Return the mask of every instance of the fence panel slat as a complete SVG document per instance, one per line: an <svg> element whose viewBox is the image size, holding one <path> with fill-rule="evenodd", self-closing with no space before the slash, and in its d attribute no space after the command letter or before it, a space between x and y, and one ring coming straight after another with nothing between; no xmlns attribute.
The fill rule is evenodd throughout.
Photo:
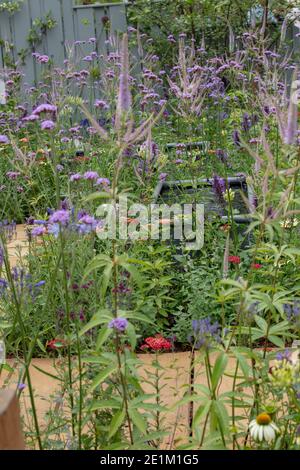
<svg viewBox="0 0 300 470"><path fill-rule="evenodd" d="M49 57L53 60L55 64L62 64L65 57L64 52L64 43L63 24L61 12L61 4L59 0L52 0L51 5L51 12L57 23L55 27L48 32L46 36L47 40L47 44Z"/></svg>
<svg viewBox="0 0 300 470"><path fill-rule="evenodd" d="M105 26L105 18L107 14L107 10L103 7L96 7L98 8L94 8L94 19L96 32L97 44L98 53L106 58L108 49L106 44L105 42L108 38L108 37Z"/></svg>
<svg viewBox="0 0 300 470"><path fill-rule="evenodd" d="M63 27L63 31L65 46L65 58L69 58L70 52L74 46L75 36L75 29L73 4L73 0L60 0L61 5L62 17Z"/></svg>
<svg viewBox="0 0 300 470"><path fill-rule="evenodd" d="M22 66L22 71L25 75L25 82L33 83L35 79L34 70L34 61L32 57L32 48L27 39L28 34L31 27L31 13L28 2L24 2L21 11L15 13L13 17L14 23L14 42L15 48L17 53L22 50L27 51L24 59L24 63Z"/></svg>
<svg viewBox="0 0 300 470"><path fill-rule="evenodd" d="M21 11L14 14L9 18L7 12L2 12L0 16L0 39L16 44L12 54L15 61L19 59L18 52L25 49L28 51L22 69L26 77L25 82L32 84L38 82L41 73L45 66L38 63L32 56L32 52L37 52L49 55L57 66L62 65L65 58L69 57L69 53L76 40L86 41L93 36L97 38L96 49L99 54L106 55L109 48L106 41L110 35L126 30L127 26L126 19L126 4L96 4L88 6L74 6L74 0L27 0L22 3ZM49 11L56 20L58 24L41 36L41 40L32 45L27 40L29 31L35 19L45 17ZM77 48L77 53L70 59L76 61L76 55L88 55L94 50L94 46L87 43ZM4 67L3 61L4 47L0 47L0 68ZM108 31L106 27L105 17L109 20ZM85 63L79 63L78 67L82 67ZM0 0L1 4L6 0Z"/></svg>

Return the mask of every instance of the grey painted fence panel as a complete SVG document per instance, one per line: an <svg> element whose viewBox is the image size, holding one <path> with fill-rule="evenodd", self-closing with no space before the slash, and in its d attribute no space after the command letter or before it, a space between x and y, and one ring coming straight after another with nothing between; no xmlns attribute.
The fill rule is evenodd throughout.
<svg viewBox="0 0 300 470"><path fill-rule="evenodd" d="M24 2L24 6L22 10L22 14L17 14L12 18L14 22L14 36L12 40L15 46L16 51L20 51L24 49L28 48L27 40L27 36L32 24L31 11L29 2ZM31 48L27 55L24 64L22 68L25 75L25 81L31 83L35 82L35 66Z"/></svg>
<svg viewBox="0 0 300 470"><path fill-rule="evenodd" d="M69 49L73 44L75 40L75 30L74 15L69 13L72 11L73 0L60 0L61 6L62 23L63 27L63 31L65 50L65 58L69 58Z"/></svg>
<svg viewBox="0 0 300 470"><path fill-rule="evenodd" d="M48 32L46 36L46 42L47 48L46 52L53 61L57 64L62 64L65 57L64 50L64 41L63 24L61 12L61 2L58 0L51 0L51 12L53 16L57 22L57 26L53 29ZM47 10L48 6L44 0L43 2L44 12L44 16L49 11Z"/></svg>
<svg viewBox="0 0 300 470"><path fill-rule="evenodd" d="M126 8L124 2L84 6L74 5L74 0L24 0L21 10L10 16L5 12L0 12L0 39L13 44L12 57L15 62L18 58L18 51L27 50L26 61L22 66L22 70L25 74L27 83L37 83L41 74L42 66L36 63L32 56L33 51L46 54L58 65L62 65L64 59L69 57L71 48L74 50L74 40L86 41L93 36L97 39L96 48L99 53L105 54L107 50L106 42L107 34L102 18L106 15L110 20L110 34L126 30L127 25L126 16ZM28 42L27 37L34 20L45 16L49 11L58 24L44 34L41 42L33 46ZM87 55L92 51L94 46L87 44L80 46L80 52ZM0 45L0 68L4 68L4 47ZM6 0L0 0L1 4Z"/></svg>
<svg viewBox="0 0 300 470"><path fill-rule="evenodd" d="M104 57L106 57L108 49L106 42L107 38L108 40L108 35L105 26L103 22L103 18L108 15L107 14L107 10L104 6L103 8L95 8L94 11L95 31L96 29L97 46L98 52L99 54L103 54Z"/></svg>
<svg viewBox="0 0 300 470"><path fill-rule="evenodd" d="M22 69L26 77L26 82L37 83L42 67L32 58L32 54L35 50L48 54L57 65L62 65L64 59L69 56L69 51L75 40L87 40L91 37L97 37L96 50L105 56L110 47L105 43L109 36L126 30L127 26L126 13L126 2L85 5L74 5L75 0L24 0L21 10L10 17L6 12L0 12L0 39L16 45L12 52L14 61L18 59L18 52L23 49L29 49L26 58L26 62ZM40 44L33 48L27 41L28 33L34 19L46 15L50 10L57 23L56 27L45 34ZM294 40L293 50L299 54L300 50L300 38L295 35L300 31L295 27L290 37ZM5 47L0 44L0 69L4 68ZM81 48L81 52L88 54L92 51L92 46L87 44ZM103 17L109 17L109 30L104 26ZM9 0L0 0L2 4Z"/></svg>

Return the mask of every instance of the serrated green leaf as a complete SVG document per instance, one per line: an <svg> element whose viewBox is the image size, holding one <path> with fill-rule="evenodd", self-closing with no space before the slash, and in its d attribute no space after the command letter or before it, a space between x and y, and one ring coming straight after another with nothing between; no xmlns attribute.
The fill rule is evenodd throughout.
<svg viewBox="0 0 300 470"><path fill-rule="evenodd" d="M107 378L117 370L117 366L114 364L107 367L102 371L93 379L90 391L92 391L97 387Z"/></svg>
<svg viewBox="0 0 300 470"><path fill-rule="evenodd" d="M104 328L101 328L98 334L97 340L96 343L96 351L98 352L99 350L108 338L109 338L113 331L113 329L106 326L102 327Z"/></svg>
<svg viewBox="0 0 300 470"><path fill-rule="evenodd" d="M129 406L129 415L136 427L138 428L141 433L145 435L147 432L147 425L145 420L141 413L135 409Z"/></svg>
<svg viewBox="0 0 300 470"><path fill-rule="evenodd" d="M200 405L197 410L194 417L193 422L193 427L194 429L201 424L201 420L205 418L208 413L209 413L212 402L209 400L203 404Z"/></svg>
<svg viewBox="0 0 300 470"><path fill-rule="evenodd" d="M115 400L94 400L91 404L87 409L87 410L91 412L96 411L102 409L120 409L122 405L122 403Z"/></svg>
<svg viewBox="0 0 300 470"><path fill-rule="evenodd" d="M218 355L213 368L211 383L212 381L212 388L215 390L219 382L219 381L223 374L225 370L228 363L228 356L224 353L223 352Z"/></svg>
<svg viewBox="0 0 300 470"><path fill-rule="evenodd" d="M125 418L125 410L123 409L117 412L116 412L111 421L108 435L108 439L109 439L115 435L118 430L119 430L123 423Z"/></svg>

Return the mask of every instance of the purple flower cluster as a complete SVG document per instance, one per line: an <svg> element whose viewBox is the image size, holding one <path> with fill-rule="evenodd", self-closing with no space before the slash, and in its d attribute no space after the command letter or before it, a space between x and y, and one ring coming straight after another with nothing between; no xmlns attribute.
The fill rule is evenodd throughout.
<svg viewBox="0 0 300 470"><path fill-rule="evenodd" d="M291 350L284 350L286 351L278 352L276 355L276 360L280 361L284 361L284 360L288 362L292 362L292 354Z"/></svg>
<svg viewBox="0 0 300 470"><path fill-rule="evenodd" d="M14 285L14 289L19 301L23 300L27 302L28 300L34 301L41 292L41 288L45 285L45 281L34 282L32 279L32 275L21 268L13 267L11 274ZM0 279L0 295L5 297L6 300L9 301L13 299L10 291L8 282L4 279Z"/></svg>
<svg viewBox="0 0 300 470"><path fill-rule="evenodd" d="M42 236L47 233L51 234L58 238L59 233L63 231L75 232L83 235L95 232L97 228L101 223L101 221L97 220L84 211L79 211L76 218L74 214L74 211L69 209L68 201L63 201L59 210L55 211L50 211L49 221L35 220L30 219L28 222L29 225L36 225L31 231L31 237L37 237Z"/></svg>
<svg viewBox="0 0 300 470"><path fill-rule="evenodd" d="M55 127L55 123L51 120L46 120L41 123L41 129L44 130L53 130Z"/></svg>
<svg viewBox="0 0 300 470"><path fill-rule="evenodd" d="M187 340L194 344L195 349L203 349L207 350L212 347L214 343L221 343L221 329L219 323L217 322L212 323L210 317L192 321L192 333Z"/></svg>
<svg viewBox="0 0 300 470"><path fill-rule="evenodd" d="M57 111L57 107L55 105L47 104L49 103L45 103L40 105L32 111L32 115L38 115L38 116L43 113L47 113L51 114L56 115Z"/></svg>
<svg viewBox="0 0 300 470"><path fill-rule="evenodd" d="M109 109L109 105L103 100L101 100L97 99L94 104L95 107L100 109L107 110Z"/></svg>
<svg viewBox="0 0 300 470"><path fill-rule="evenodd" d="M70 214L69 211L61 209L57 211L52 214L49 220L50 224L58 224L58 223L64 226L66 226L69 222L70 218Z"/></svg>
<svg viewBox="0 0 300 470"><path fill-rule="evenodd" d="M2 220L4 221L0 221L0 234L5 240L9 242L10 241L15 237L16 237L16 224L14 221L10 222L6 220Z"/></svg>
<svg viewBox="0 0 300 470"><path fill-rule="evenodd" d="M113 319L109 324L108 327L117 331L117 332L121 332L121 333L125 331L128 325L128 321L126 318L122 318L121 317Z"/></svg>
<svg viewBox="0 0 300 470"><path fill-rule="evenodd" d="M212 187L215 194L219 201L223 203L224 201L224 194L226 191L226 184L224 179L217 175L214 175L213 180Z"/></svg>
<svg viewBox="0 0 300 470"><path fill-rule="evenodd" d="M80 216L77 226L78 233L83 234L87 234L95 231L99 223L95 218L87 214L86 215Z"/></svg>
<svg viewBox="0 0 300 470"><path fill-rule="evenodd" d="M285 304L284 306L284 310L286 314L288 320L292 325L298 329L300 329L300 300L296 300L291 304Z"/></svg>
<svg viewBox="0 0 300 470"><path fill-rule="evenodd" d="M4 135L0 135L0 144L9 144L10 142L8 137Z"/></svg>
<svg viewBox="0 0 300 470"><path fill-rule="evenodd" d="M32 55L37 61L37 62L41 64L48 63L50 59L49 60L49 56L45 55L42 55L38 53L32 53Z"/></svg>

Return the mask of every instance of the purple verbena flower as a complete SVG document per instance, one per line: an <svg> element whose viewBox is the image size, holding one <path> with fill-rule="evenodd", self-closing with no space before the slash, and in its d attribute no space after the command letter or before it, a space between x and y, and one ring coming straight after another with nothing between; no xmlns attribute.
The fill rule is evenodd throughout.
<svg viewBox="0 0 300 470"><path fill-rule="evenodd" d="M128 325L128 320L125 318L118 317L120 318L116 318L111 321L108 326L109 328L114 329L118 332L124 332L126 329Z"/></svg>
<svg viewBox="0 0 300 470"><path fill-rule="evenodd" d="M36 237L44 235L46 232L46 228L43 226L39 226L34 228L33 229L31 232L32 237Z"/></svg>
<svg viewBox="0 0 300 470"><path fill-rule="evenodd" d="M47 113L56 114L57 112L57 108L55 105L47 104L49 103L46 103L39 105L37 108L32 111L32 115L39 115L42 113Z"/></svg>
<svg viewBox="0 0 300 470"><path fill-rule="evenodd" d="M109 186L110 184L110 180L107 178L98 178L96 182L96 186L97 185Z"/></svg>
<svg viewBox="0 0 300 470"><path fill-rule="evenodd" d="M51 216L49 220L50 224L60 224L64 226L66 226L69 222L70 218L70 214L69 211L65 210L57 210L59 211L55 211Z"/></svg>
<svg viewBox="0 0 300 470"><path fill-rule="evenodd" d="M97 180L99 177L98 173L94 171L88 171L84 173L83 178L86 180Z"/></svg>
<svg viewBox="0 0 300 470"><path fill-rule="evenodd" d="M77 174L72 174L70 177L70 182L73 182L78 181L82 179L82 175L79 173L75 173Z"/></svg>
<svg viewBox="0 0 300 470"><path fill-rule="evenodd" d="M55 127L55 123L53 121L49 120L46 120L41 123L41 129L44 130L53 130Z"/></svg>
<svg viewBox="0 0 300 470"><path fill-rule="evenodd" d="M10 141L9 141L8 137L4 135L0 135L0 144L9 144Z"/></svg>

